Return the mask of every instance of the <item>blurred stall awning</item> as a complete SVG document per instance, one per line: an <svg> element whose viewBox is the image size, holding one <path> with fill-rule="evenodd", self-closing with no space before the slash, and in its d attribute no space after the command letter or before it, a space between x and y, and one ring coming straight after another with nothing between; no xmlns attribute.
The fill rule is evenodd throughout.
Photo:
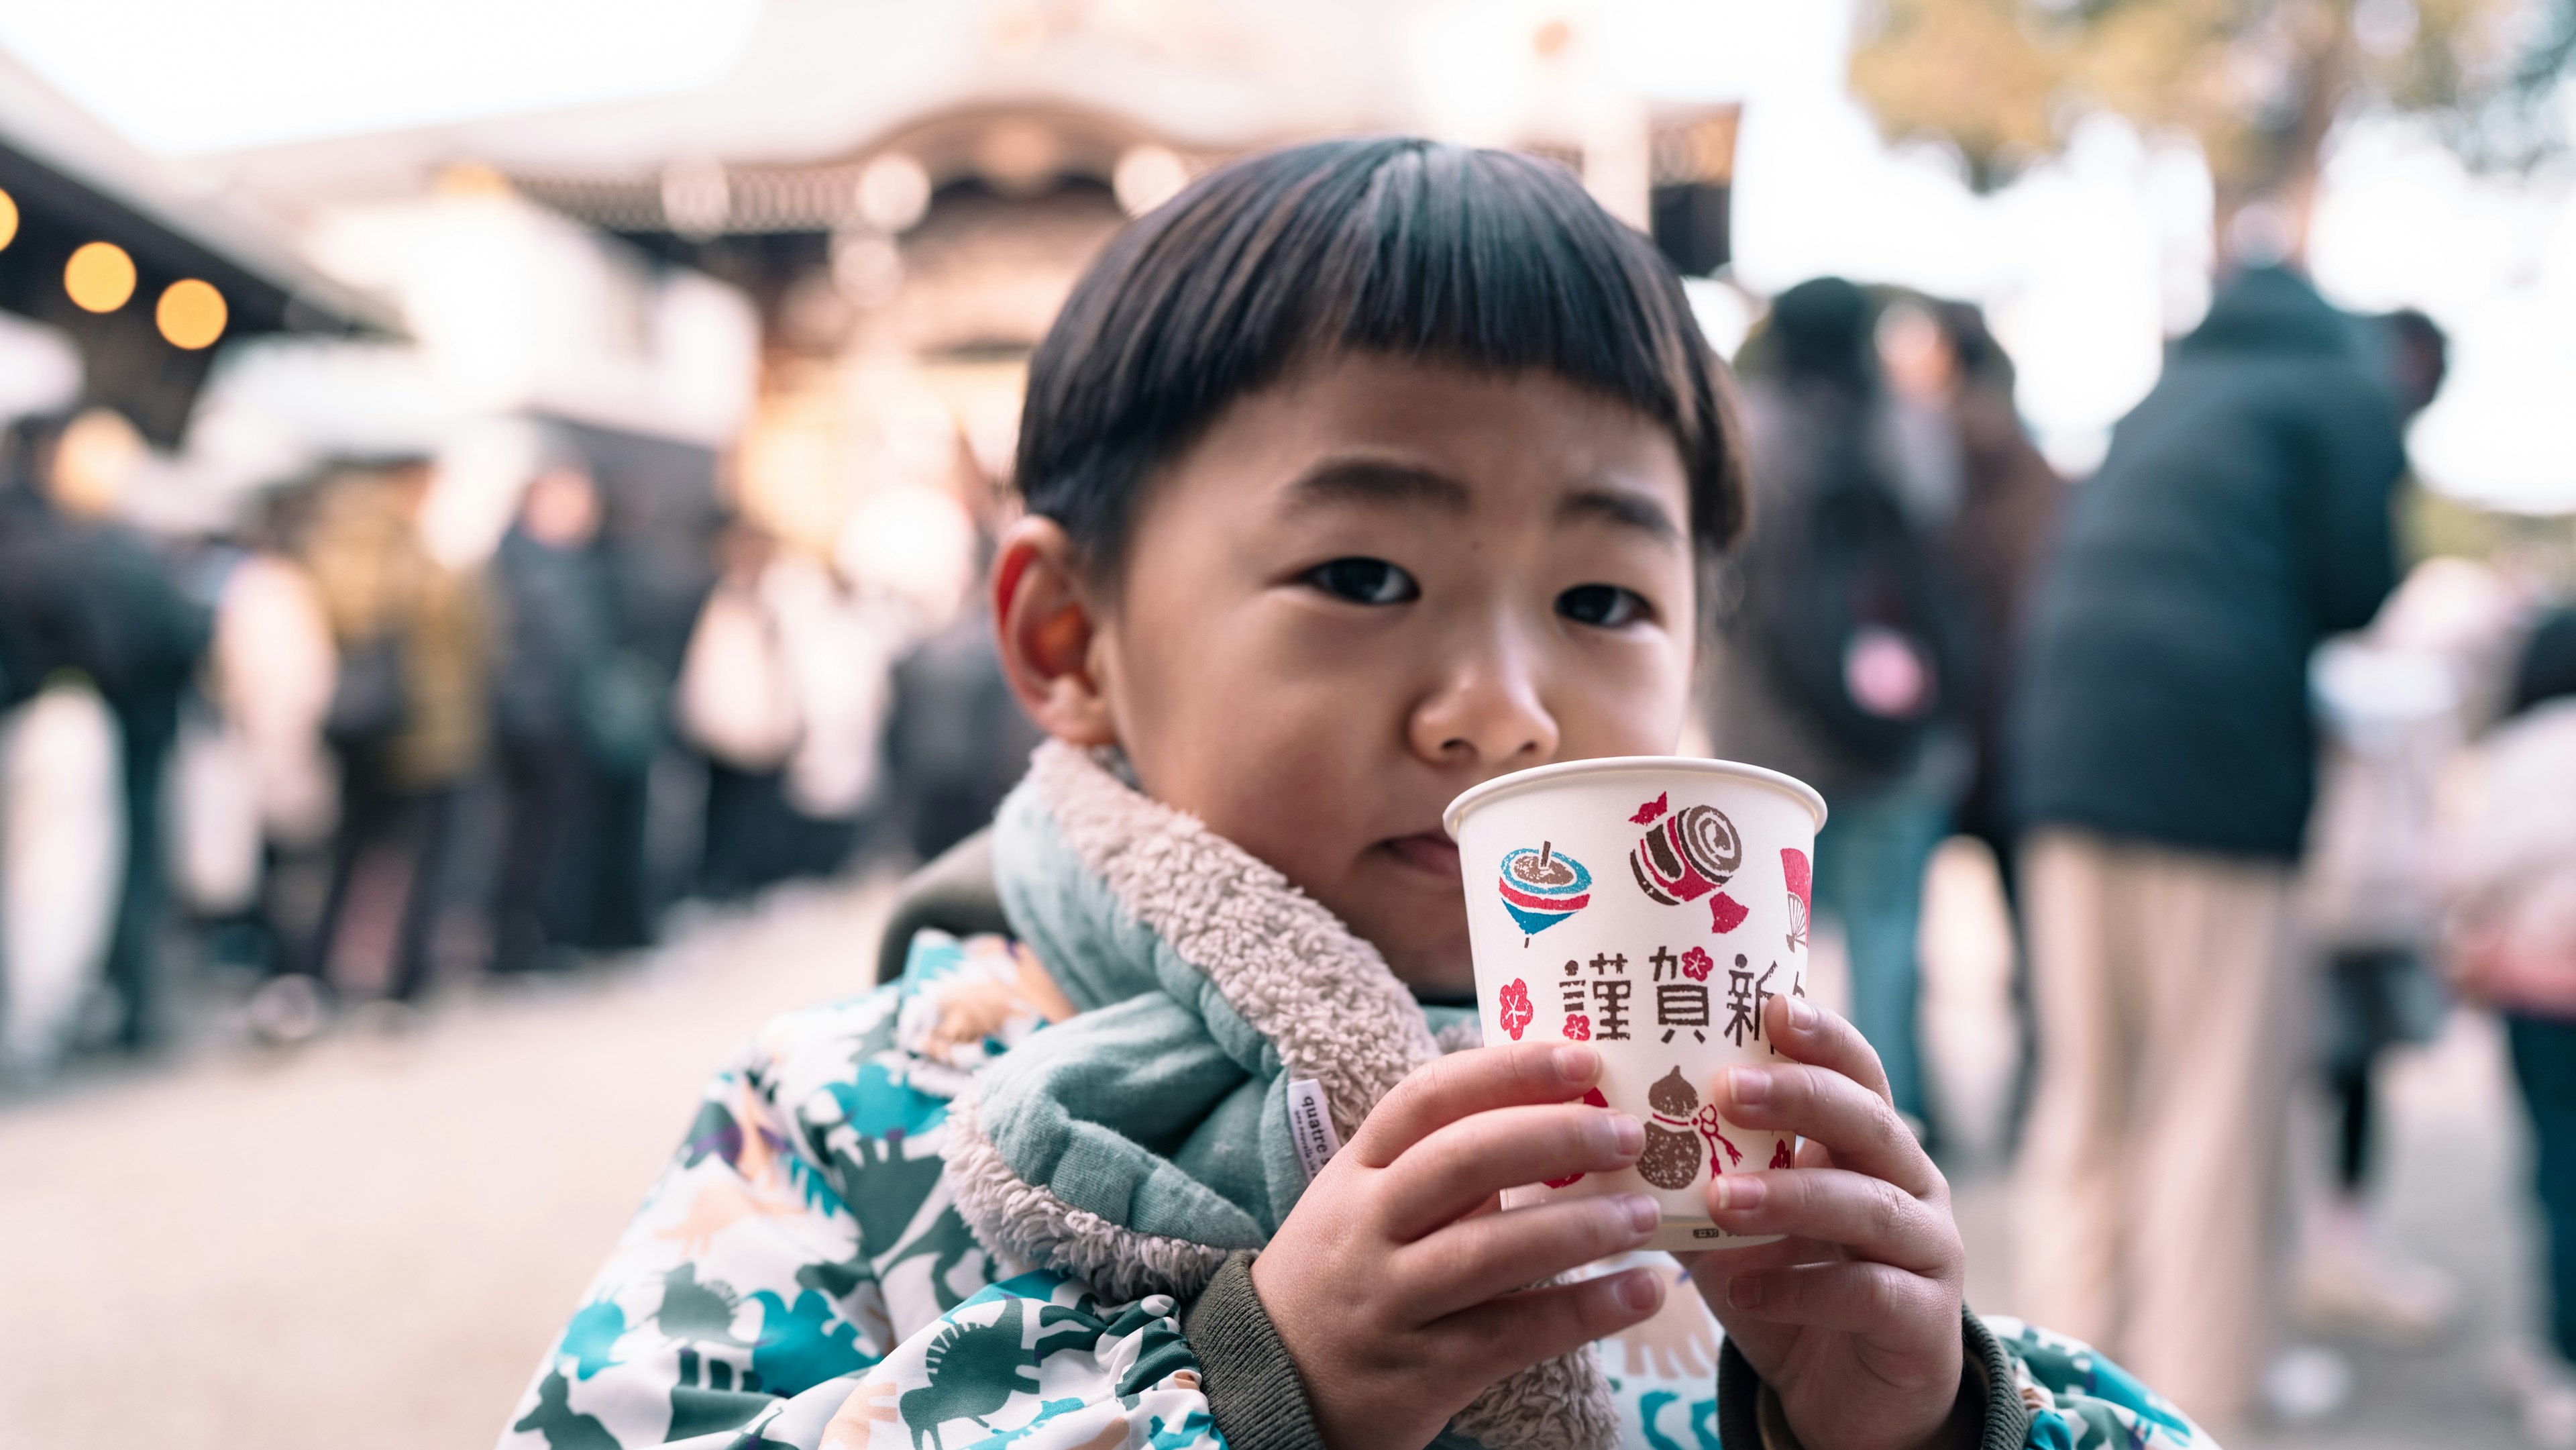
<svg viewBox="0 0 2576 1450"><path fill-rule="evenodd" d="M240 337L283 332L335 335L396 331L384 309L309 270L254 218L216 194L192 195L165 167L117 140L5 59L0 59L0 270L0 307L60 331L79 353L83 367L82 402L117 408L158 444L176 445L219 345Z"/></svg>

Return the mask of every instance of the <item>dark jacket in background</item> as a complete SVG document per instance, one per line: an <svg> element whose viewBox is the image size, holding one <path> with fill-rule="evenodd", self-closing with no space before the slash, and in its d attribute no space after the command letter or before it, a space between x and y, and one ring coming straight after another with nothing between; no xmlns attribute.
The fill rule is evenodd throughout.
<svg viewBox="0 0 2576 1450"><path fill-rule="evenodd" d="M610 581L599 555L593 550L546 546L514 527L501 542L493 565L505 626L498 631L493 686L496 725L505 742L580 742L585 726L585 696L617 648Z"/></svg>
<svg viewBox="0 0 2576 1450"><path fill-rule="evenodd" d="M2175 347L2159 384L2118 426L2100 473L2073 490L2060 550L2040 593L2016 697L2013 787L2024 826L2068 825L2184 849L2295 858L2313 793L2314 762L2306 690L2307 657L2321 637L2366 624L2395 582L2390 500L2405 460L2395 405L2344 316L2288 271L2249 271L2222 291L2202 325Z"/></svg>

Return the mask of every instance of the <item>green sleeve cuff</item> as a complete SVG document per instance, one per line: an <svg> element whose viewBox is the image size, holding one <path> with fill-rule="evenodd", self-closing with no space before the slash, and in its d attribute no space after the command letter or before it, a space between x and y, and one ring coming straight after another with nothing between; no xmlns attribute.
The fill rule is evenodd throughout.
<svg viewBox="0 0 2576 1450"><path fill-rule="evenodd" d="M2011 1364L1998 1340L1976 1315L1962 1308L1963 1362L1962 1383L1953 1422L1974 1426L1977 1450L2022 1450L2027 1438L2031 1414L2016 1392ZM1730 1338L1721 1345L1718 1373L1718 1421L1722 1450L1802 1450L1772 1390L1761 1379Z"/></svg>
<svg viewBox="0 0 2576 1450"><path fill-rule="evenodd" d="M1249 1274L1254 1252L1243 1250L1232 1253L1182 1318L1183 1333L1200 1364L1209 1413L1231 1450L1323 1450L1323 1441L1314 1423L1301 1377L1256 1292Z"/></svg>

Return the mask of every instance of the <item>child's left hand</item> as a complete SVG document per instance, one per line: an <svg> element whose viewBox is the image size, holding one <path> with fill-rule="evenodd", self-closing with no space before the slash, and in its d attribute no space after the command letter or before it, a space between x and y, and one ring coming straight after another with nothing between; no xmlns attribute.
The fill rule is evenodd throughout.
<svg viewBox="0 0 2576 1450"><path fill-rule="evenodd" d="M1810 1450L1906 1450L1976 1442L1974 1419L1952 1423L1977 1403L1963 1385L1962 1288L1965 1257L1943 1177L1894 1110L1877 1054L1851 1024L1801 998L1781 997L1770 1004L1764 1027L1789 1064L1729 1069L1712 1095L1735 1125L1803 1134L1793 1169L1723 1174L1710 1187L1713 1217L1731 1232L1789 1236L1772 1245L1683 1256L1702 1295L1755 1370L1779 1397L1791 1427Z"/></svg>

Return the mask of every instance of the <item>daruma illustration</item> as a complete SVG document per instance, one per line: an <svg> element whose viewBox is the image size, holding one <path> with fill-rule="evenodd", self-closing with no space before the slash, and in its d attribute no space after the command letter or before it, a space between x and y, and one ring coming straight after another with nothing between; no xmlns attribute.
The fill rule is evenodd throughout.
<svg viewBox="0 0 2576 1450"><path fill-rule="evenodd" d="M1539 849L1514 849L1502 859L1498 890L1504 905L1525 936L1523 941L1565 920L1590 903L1591 873L1578 860L1554 851L1552 842L1544 842Z"/></svg>

